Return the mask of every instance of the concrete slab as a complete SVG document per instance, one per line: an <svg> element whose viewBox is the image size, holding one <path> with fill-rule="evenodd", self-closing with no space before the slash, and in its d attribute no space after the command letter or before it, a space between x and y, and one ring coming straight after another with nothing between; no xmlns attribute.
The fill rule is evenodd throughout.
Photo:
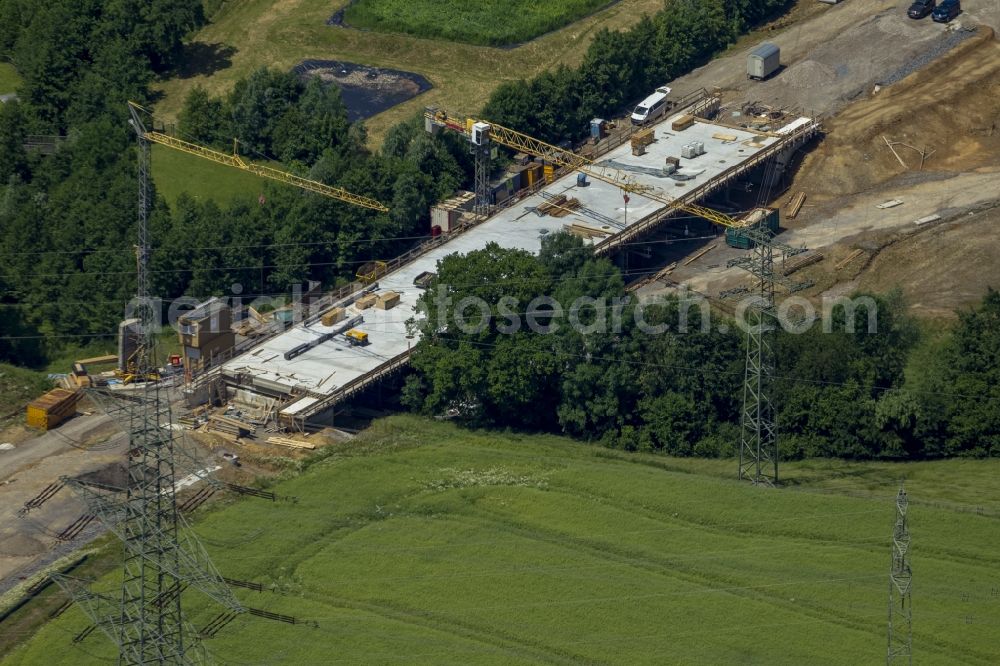
<svg viewBox="0 0 1000 666"><path fill-rule="evenodd" d="M363 317L354 327L369 334L369 344L362 347L351 346L341 334L289 360L285 352L335 330L317 322L299 325L223 365L222 374L234 379L241 374L266 383L272 389L282 387L290 394L305 394L309 396L287 406L282 411L289 416L309 411L316 404L316 397L329 395L404 353L418 341L407 334L407 322L419 315L416 308L422 290L414 286L414 278L426 271L436 271L438 262L449 254L476 251L491 243L538 253L544 235L556 232L573 222L618 233L664 208L663 202L638 194L630 194L627 205L618 186L591 178L588 186L577 186L576 174L569 174L486 220L379 280L377 294L392 290L400 294L400 304L389 310L347 308L347 318ZM699 120L684 131L671 131L671 122L679 113L667 118L654 128L655 140L640 157L633 155L628 142L604 156L597 163L613 161L659 197L670 200L690 193L783 138ZM565 217L539 216L533 210L558 194L578 200L581 207ZM687 179L655 174L664 167L667 157L680 157L680 173L688 175ZM682 146L695 141L704 143L705 154L690 159L681 157ZM795 121L798 128L809 121Z"/></svg>

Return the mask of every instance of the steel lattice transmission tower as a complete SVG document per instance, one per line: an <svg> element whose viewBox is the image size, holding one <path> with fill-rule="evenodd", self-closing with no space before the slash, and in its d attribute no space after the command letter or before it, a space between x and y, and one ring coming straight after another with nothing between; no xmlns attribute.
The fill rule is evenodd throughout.
<svg viewBox="0 0 1000 666"><path fill-rule="evenodd" d="M810 283L792 283L774 274L774 250L779 250L784 258L805 252L804 248L795 248L775 242L772 233L763 222L756 227L740 230L752 244L751 255L729 262L729 266L739 266L751 273L753 280L746 316L747 338L739 462L739 479L749 479L755 485L775 486L778 482L778 434L771 394L774 380L775 362L773 338L778 322L775 307L775 286L778 282L792 292L808 287Z"/></svg>
<svg viewBox="0 0 1000 666"><path fill-rule="evenodd" d="M896 499L896 520L894 525L889 586L887 664L901 663L912 664L912 611L911 607L912 575L909 559L910 538L907 521L908 498L901 483Z"/></svg>
<svg viewBox="0 0 1000 666"><path fill-rule="evenodd" d="M122 540L124 547L123 576L119 600L89 591L84 581L65 576L54 576L55 581L82 607L96 626L119 646L118 664L189 664L204 661L194 631L184 622L180 595L188 586L199 590L234 613L246 611L217 571L200 543L193 537L177 510L175 490L176 455L168 395L158 381L143 381L140 388L120 395L96 392L91 394L129 433L126 488L121 489L64 477L64 482L82 496L90 512ZM148 217L149 203L149 147L140 115L131 107L133 128L138 136L139 167L136 324L137 351L135 357L136 375L147 379L156 373L155 338L158 317L150 295Z"/></svg>

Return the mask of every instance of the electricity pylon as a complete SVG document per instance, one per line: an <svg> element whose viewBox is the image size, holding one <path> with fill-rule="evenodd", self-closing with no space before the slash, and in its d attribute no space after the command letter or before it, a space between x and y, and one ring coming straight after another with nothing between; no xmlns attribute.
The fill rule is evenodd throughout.
<svg viewBox="0 0 1000 666"><path fill-rule="evenodd" d="M54 580L78 603L94 624L119 646L118 664L191 664L203 661L195 634L184 621L180 593L191 586L237 614L246 611L213 565L203 547L186 527L177 509L175 481L177 466L169 400L158 381L147 381L127 392L96 394L98 402L109 405L109 414L119 419L129 432L128 471L125 489L66 478L62 480L82 496L90 512L124 542L123 576L118 600L90 591L83 580L54 575ZM139 178L136 311L138 347L135 357L138 377L151 377L156 370L155 339L157 316L150 294L148 221L149 197L149 146L144 125L132 106L132 125L138 138L138 174Z"/></svg>
<svg viewBox="0 0 1000 666"><path fill-rule="evenodd" d="M896 521L894 525L889 586L887 664L912 664L912 612L911 608L912 574L909 559L910 536L908 531L907 516L908 501L906 493L901 483L896 500Z"/></svg>
<svg viewBox="0 0 1000 666"><path fill-rule="evenodd" d="M774 274L774 253L777 248L785 258L806 251L774 242L772 232L762 222L759 226L741 231L752 244L751 255L729 262L729 266L738 266L748 271L753 277L753 285L746 313L746 326L747 342L740 443L739 478L749 480L755 485L775 486L778 482L778 433L772 398L772 391L775 371L774 336L778 323L775 307L775 284L779 283L792 292L805 288L810 283L792 283Z"/></svg>

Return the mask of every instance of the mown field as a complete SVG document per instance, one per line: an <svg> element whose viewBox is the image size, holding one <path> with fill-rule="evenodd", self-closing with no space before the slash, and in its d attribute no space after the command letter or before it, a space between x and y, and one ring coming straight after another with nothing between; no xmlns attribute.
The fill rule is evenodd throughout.
<svg viewBox="0 0 1000 666"><path fill-rule="evenodd" d="M289 70L304 59L339 60L420 73L434 85L434 89L366 121L372 146L379 146L386 129L432 105L469 113L479 110L495 87L504 80L528 78L549 67L578 64L595 32L603 26L616 31L634 25L645 14L651 14L662 8L663 0L624 0L515 49L499 49L438 39L430 40L399 33L380 33L325 25L330 16L347 5L347 0L243 0L223 3L209 24L193 36L186 52L190 61L182 74L155 86L166 96L156 104L156 114L167 121L175 121L188 92L197 84L218 95L227 92L239 78L262 66ZM569 6L569 0L548 5ZM608 3L587 1L596 6Z"/></svg>
<svg viewBox="0 0 1000 666"><path fill-rule="evenodd" d="M898 476L910 477L916 663L995 664L1000 633L998 495L991 481L1000 469L997 461L874 466L803 463L785 467L792 487L768 492L731 481L731 461L675 460L618 453L557 438L467 432L446 424L402 416L380 421L353 443L340 445L297 477L277 484L273 490L298 502L236 501L204 511L195 524L224 576L260 581L276 592L236 591L244 603L318 624L292 626L241 616L205 645L220 663L349 663L506 664L515 663L844 664L877 663L884 658L889 544ZM70 610L1 662L6 665L99 663L113 655L109 643L96 633L77 646L70 638L88 624L80 610ZM195 626L204 626L218 611L192 592L184 594ZM99 585L111 592L115 581L104 578ZM956 483L974 492L949 492Z"/></svg>
<svg viewBox="0 0 1000 666"><path fill-rule="evenodd" d="M608 0L558 0L554 2L540 3L530 0L518 0L483 2L464 0L357 0L348 7L345 13L346 22L352 27L392 32L401 32L418 36L491 46L501 46L521 43L566 25L610 4Z"/></svg>
<svg viewBox="0 0 1000 666"><path fill-rule="evenodd" d="M21 82L21 79L14 67L7 63L0 63L0 94L5 94L14 92Z"/></svg>
<svg viewBox="0 0 1000 666"><path fill-rule="evenodd" d="M157 191L161 195L173 206L181 193L186 193L197 200L213 199L221 205L227 205L236 195L257 196L265 189L264 180L256 176L158 145L152 145L151 152L152 175Z"/></svg>

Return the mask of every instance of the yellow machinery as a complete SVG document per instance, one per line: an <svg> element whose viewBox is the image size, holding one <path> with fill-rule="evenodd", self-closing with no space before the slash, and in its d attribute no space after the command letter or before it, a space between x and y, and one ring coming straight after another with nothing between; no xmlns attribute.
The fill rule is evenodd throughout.
<svg viewBox="0 0 1000 666"><path fill-rule="evenodd" d="M364 346L369 343L368 334L357 329L350 329L345 333L345 337L352 346Z"/></svg>
<svg viewBox="0 0 1000 666"><path fill-rule="evenodd" d="M367 284L375 282L379 277L387 272L388 264L383 261L376 260L364 264L356 271L356 277L363 282Z"/></svg>
<svg viewBox="0 0 1000 666"><path fill-rule="evenodd" d="M122 383L127 385L139 381L159 381L160 377L159 373L155 371L151 371L144 374L140 373L137 366L137 360L141 351L138 347L130 356L127 361L124 368L119 368L115 370L115 375Z"/></svg>
<svg viewBox="0 0 1000 666"><path fill-rule="evenodd" d="M270 167L257 164L243 160L237 153L235 139L233 155L231 155L155 131L144 131L143 136L146 140L189 154L266 178L291 185L329 197L343 202L381 212L388 212L388 207L374 199L349 192L343 188L331 186ZM128 103L134 110L149 113L146 109L132 102Z"/></svg>
<svg viewBox="0 0 1000 666"><path fill-rule="evenodd" d="M742 228L749 224L720 212L691 203L686 203L654 193L651 187L637 182L623 171L597 164L591 160L567 149L557 147L512 129L493 123L470 118L462 119L448 115L446 111L430 108L425 111L425 118L432 123L472 137L473 127L487 125L490 140L513 150L542 158L557 166L584 173L593 178L619 187L624 192L635 193L673 208L693 214L725 227Z"/></svg>

